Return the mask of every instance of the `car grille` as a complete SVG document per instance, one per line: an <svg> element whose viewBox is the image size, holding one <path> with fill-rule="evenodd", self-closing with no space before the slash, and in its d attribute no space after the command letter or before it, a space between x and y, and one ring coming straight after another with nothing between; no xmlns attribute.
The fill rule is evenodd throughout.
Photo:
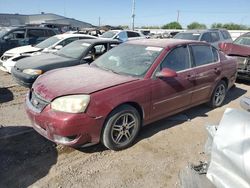
<svg viewBox="0 0 250 188"><path fill-rule="evenodd" d="M31 92L30 95L30 101L33 107L39 111L41 112L49 103L50 102L48 102L38 95L34 92Z"/></svg>

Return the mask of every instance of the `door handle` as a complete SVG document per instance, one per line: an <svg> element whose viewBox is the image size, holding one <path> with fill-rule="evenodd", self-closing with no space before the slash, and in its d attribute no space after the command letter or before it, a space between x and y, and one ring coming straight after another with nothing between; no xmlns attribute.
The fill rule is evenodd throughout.
<svg viewBox="0 0 250 188"><path fill-rule="evenodd" d="M196 76L194 75L187 75L187 80L192 81L194 81L196 78Z"/></svg>

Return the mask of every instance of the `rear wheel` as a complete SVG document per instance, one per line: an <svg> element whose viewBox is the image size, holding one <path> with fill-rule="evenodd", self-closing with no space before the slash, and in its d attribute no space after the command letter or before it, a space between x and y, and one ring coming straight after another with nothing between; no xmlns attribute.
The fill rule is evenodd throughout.
<svg viewBox="0 0 250 188"><path fill-rule="evenodd" d="M210 107L214 108L218 107L222 105L225 99L227 91L227 86L225 82L225 81L221 80L223 81L220 81L217 85L214 90L211 98L209 103L208 103Z"/></svg>
<svg viewBox="0 0 250 188"><path fill-rule="evenodd" d="M105 124L105 125L102 136L102 141L104 145L108 148L112 150L119 150L124 149L132 145L134 141L137 136L140 129L141 119L139 114L137 110L133 107L129 105L123 105L114 110L109 116Z"/></svg>

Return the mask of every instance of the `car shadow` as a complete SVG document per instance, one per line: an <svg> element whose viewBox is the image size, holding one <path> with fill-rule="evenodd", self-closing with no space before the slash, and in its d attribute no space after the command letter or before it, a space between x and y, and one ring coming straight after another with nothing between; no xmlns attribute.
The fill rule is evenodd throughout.
<svg viewBox="0 0 250 188"><path fill-rule="evenodd" d="M13 93L7 88L0 88L0 104L3 103L8 102L14 99Z"/></svg>
<svg viewBox="0 0 250 188"><path fill-rule="evenodd" d="M19 126L10 126L6 127L0 126L0 170L0 183L1 187L27 187L31 185L40 179L47 175L50 169L57 161L57 156L58 156L55 144L45 139L37 133L31 127Z"/></svg>
<svg viewBox="0 0 250 188"><path fill-rule="evenodd" d="M148 138L156 134L161 131L165 130L178 125L185 122L193 119L197 117L208 117L207 113L213 109L204 104L197 106L184 111L175 115L155 122L143 127L142 128L138 137L135 142L135 144L140 141L144 139ZM245 94L247 91L238 87L234 86L229 91L223 105L225 105L238 98ZM101 152L109 149L105 148L101 143L99 144L87 147L79 148L75 148L78 150L85 153L90 153Z"/></svg>

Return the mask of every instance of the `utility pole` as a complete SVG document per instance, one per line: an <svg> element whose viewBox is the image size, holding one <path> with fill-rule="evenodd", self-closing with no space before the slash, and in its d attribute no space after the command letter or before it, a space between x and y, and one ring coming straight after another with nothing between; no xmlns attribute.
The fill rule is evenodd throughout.
<svg viewBox="0 0 250 188"><path fill-rule="evenodd" d="M133 2L132 7L132 29L134 32L134 28L135 14L135 0L133 0L132 4Z"/></svg>
<svg viewBox="0 0 250 188"><path fill-rule="evenodd" d="M98 19L99 24L99 28L101 25L101 19L100 15Z"/></svg>
<svg viewBox="0 0 250 188"><path fill-rule="evenodd" d="M181 11L177 10L177 21L179 24L179 16L180 12Z"/></svg>

